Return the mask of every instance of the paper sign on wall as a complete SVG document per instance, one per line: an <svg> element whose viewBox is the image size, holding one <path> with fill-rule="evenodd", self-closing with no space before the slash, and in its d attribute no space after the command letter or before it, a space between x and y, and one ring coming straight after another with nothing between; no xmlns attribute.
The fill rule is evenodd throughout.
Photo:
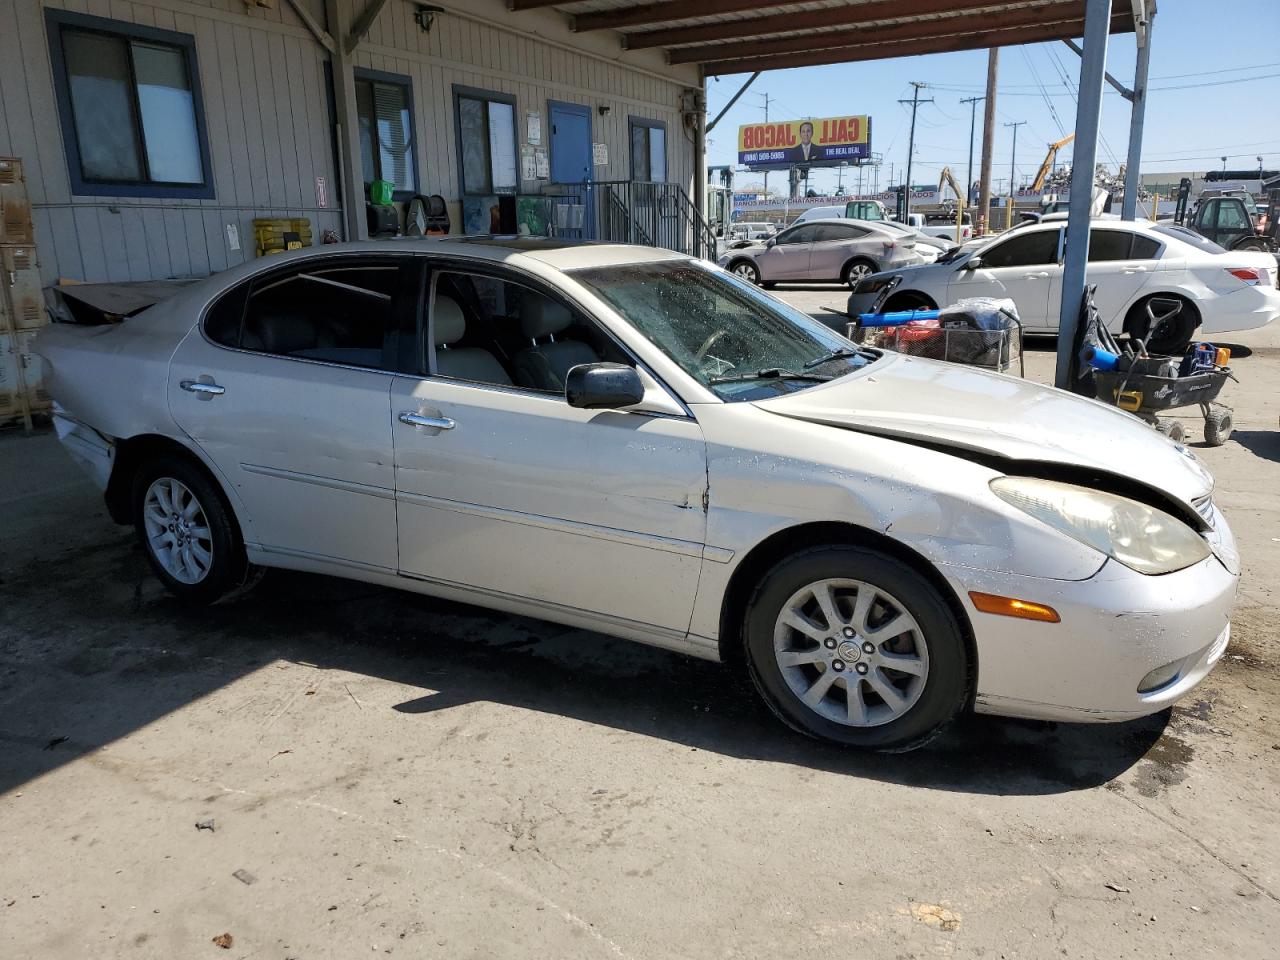
<svg viewBox="0 0 1280 960"><path fill-rule="evenodd" d="M318 175L315 179L317 206L321 208L328 208L328 200L327 183L326 178Z"/></svg>
<svg viewBox="0 0 1280 960"><path fill-rule="evenodd" d="M541 147L535 149L534 152L536 167L536 175L538 179L550 179L550 172L549 155L547 149Z"/></svg>
<svg viewBox="0 0 1280 960"><path fill-rule="evenodd" d="M541 132L541 118L539 113L533 112L527 112L527 129L526 140L531 145L540 145L542 141Z"/></svg>
<svg viewBox="0 0 1280 960"><path fill-rule="evenodd" d="M608 147L607 143L593 143L592 148L593 165L598 166L605 166L609 164L608 155Z"/></svg>
<svg viewBox="0 0 1280 960"><path fill-rule="evenodd" d="M537 179L537 166L533 147L527 145L521 147L521 179L526 181Z"/></svg>

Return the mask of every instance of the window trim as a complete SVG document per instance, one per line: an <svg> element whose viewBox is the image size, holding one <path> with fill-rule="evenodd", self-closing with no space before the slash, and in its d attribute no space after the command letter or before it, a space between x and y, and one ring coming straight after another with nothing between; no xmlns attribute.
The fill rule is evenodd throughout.
<svg viewBox="0 0 1280 960"><path fill-rule="evenodd" d="M520 190L520 162L519 113L516 95L457 84L452 84L456 162L457 166L459 194L461 200L471 197L504 196L517 196ZM464 155L462 138L460 103L462 98L503 103L512 106L512 141L514 154L516 181L513 194L499 193L493 189L493 162L486 138L486 156L489 168L490 190L486 192L478 191L468 191L465 180ZM486 133L488 130L488 110L486 106Z"/></svg>
<svg viewBox="0 0 1280 960"><path fill-rule="evenodd" d="M665 121L634 115L628 115L628 138L627 142L629 162L630 178L633 182L671 183L670 177L669 138L667 125ZM634 130L638 127L649 129L662 129L664 136L664 147L663 151L665 179L658 181L650 180L642 181L637 178L635 169L634 156L632 149ZM648 135L646 135L646 146L648 146Z"/></svg>
<svg viewBox="0 0 1280 960"><path fill-rule="evenodd" d="M1015 266L995 265L987 265L987 255L979 253L983 261L982 269L1026 269L1033 266L1047 266L1062 265L1065 251L1065 230L1061 227L1057 228L1058 237L1056 259L1050 263L1038 264L1024 264ZM1039 233L1050 233L1048 229L1044 230L1024 231L1009 237L1002 242L992 246L990 250L996 250Z"/></svg>
<svg viewBox="0 0 1280 960"><path fill-rule="evenodd" d="M353 81L364 81L398 86L404 89L409 115L409 129L410 151L413 161L413 177L412 189L393 189L393 200L406 202L421 194L420 168L417 139L417 121L412 76L358 67L353 69ZM380 156L374 160L380 169Z"/></svg>
<svg viewBox="0 0 1280 960"><path fill-rule="evenodd" d="M123 21L46 8L45 21L59 122L72 195L147 198L194 199L215 199L215 191L195 36ZM69 77L63 49L62 37L65 28L102 35L127 42L133 40L149 41L181 49L184 55L190 89L203 180L199 185L145 181L107 181L84 178L81 166L81 154L75 124ZM134 133L138 141L140 159L146 164L146 153L140 114L135 117L138 127ZM134 79L131 93L137 110L137 85Z"/></svg>

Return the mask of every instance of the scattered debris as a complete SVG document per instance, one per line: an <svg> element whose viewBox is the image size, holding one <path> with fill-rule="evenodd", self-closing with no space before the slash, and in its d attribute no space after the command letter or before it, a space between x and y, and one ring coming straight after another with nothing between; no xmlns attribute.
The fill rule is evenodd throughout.
<svg viewBox="0 0 1280 960"><path fill-rule="evenodd" d="M401 805L403 801L399 798L393 798L393 803L397 805Z"/></svg>
<svg viewBox="0 0 1280 960"><path fill-rule="evenodd" d="M269 762L279 756L293 753L291 749L284 749L286 750L277 751L270 759L269 757Z"/></svg>
<svg viewBox="0 0 1280 960"><path fill-rule="evenodd" d="M950 932L958 929L961 923L961 915L941 905L922 903L912 903L911 908L911 914L917 920L930 926L937 927L944 931Z"/></svg>
<svg viewBox="0 0 1280 960"><path fill-rule="evenodd" d="M1107 888L1116 892L1123 893L1130 893L1131 891L1129 887L1118 884L1114 882L1108 881L1103 885Z"/></svg>
<svg viewBox="0 0 1280 960"><path fill-rule="evenodd" d="M195 826L197 830L207 830L211 832L215 832L215 820L212 818L196 822Z"/></svg>
<svg viewBox="0 0 1280 960"><path fill-rule="evenodd" d="M43 749L46 750L51 750L59 745L68 741L70 737L66 736L58 736L48 741Z"/></svg>
<svg viewBox="0 0 1280 960"><path fill-rule="evenodd" d="M310 689L305 692L304 696L311 696L315 695L317 691L314 689Z"/></svg>
<svg viewBox="0 0 1280 960"><path fill-rule="evenodd" d="M246 885L251 885L256 882L256 877L242 868L240 868L233 872L232 876L239 880Z"/></svg>
<svg viewBox="0 0 1280 960"><path fill-rule="evenodd" d="M363 709L362 705L358 698L352 693L348 684L344 682L344 687L353 701L355 702L358 708Z"/></svg>
<svg viewBox="0 0 1280 960"><path fill-rule="evenodd" d="M328 911L335 911L338 909L336 905L332 905L328 907Z"/></svg>
<svg viewBox="0 0 1280 960"><path fill-rule="evenodd" d="M217 946L223 949L230 949L234 943L233 936L229 933L223 933L212 938L212 942Z"/></svg>

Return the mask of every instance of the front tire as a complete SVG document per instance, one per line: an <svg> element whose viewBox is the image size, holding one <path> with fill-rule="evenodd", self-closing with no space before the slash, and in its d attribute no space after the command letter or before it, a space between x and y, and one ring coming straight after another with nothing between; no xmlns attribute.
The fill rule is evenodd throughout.
<svg viewBox="0 0 1280 960"><path fill-rule="evenodd" d="M203 471L180 457L161 457L142 465L135 477L133 488L135 529L149 563L168 591L182 600L197 604L212 604L251 582L255 569L248 564L240 531L224 497Z"/></svg>
<svg viewBox="0 0 1280 960"><path fill-rule="evenodd" d="M939 592L927 579L895 557L864 547L830 546L806 550L779 563L762 579L748 606L744 624L747 659L754 684L767 705L789 726L812 737L855 747L896 753L916 748L934 738L963 708L970 688L970 660L957 618Z"/></svg>
<svg viewBox="0 0 1280 960"><path fill-rule="evenodd" d="M755 264L748 260L741 260L734 263L730 268L732 273L742 279L753 284L760 285L760 273L758 268Z"/></svg>

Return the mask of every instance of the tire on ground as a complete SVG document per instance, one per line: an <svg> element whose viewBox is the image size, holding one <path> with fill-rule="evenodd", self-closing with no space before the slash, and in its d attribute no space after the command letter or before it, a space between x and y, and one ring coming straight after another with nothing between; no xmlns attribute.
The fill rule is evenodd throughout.
<svg viewBox="0 0 1280 960"><path fill-rule="evenodd" d="M836 545L807 549L778 563L761 579L748 604L742 626L749 673L758 692L770 709L793 729L812 737L855 747L896 753L920 747L939 734L966 704L975 670L955 613L929 579L895 557L867 547ZM855 726L837 723L805 705L788 684L776 659L774 647L775 625L784 605L805 585L836 578L863 581L891 595L915 618L928 651L928 669L923 691L905 713L877 726Z"/></svg>

